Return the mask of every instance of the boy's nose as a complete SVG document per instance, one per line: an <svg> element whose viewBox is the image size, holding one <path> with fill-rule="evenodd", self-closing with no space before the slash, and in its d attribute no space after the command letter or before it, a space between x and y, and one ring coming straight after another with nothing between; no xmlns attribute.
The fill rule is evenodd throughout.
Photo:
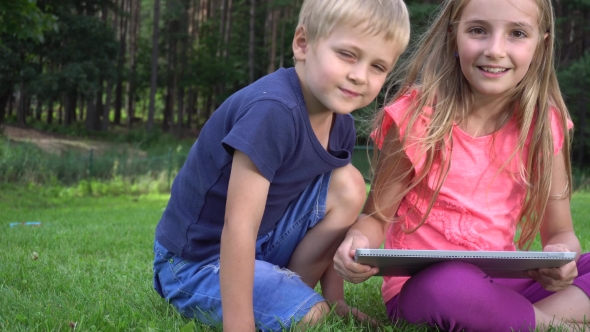
<svg viewBox="0 0 590 332"><path fill-rule="evenodd" d="M490 37L486 46L484 53L485 56L492 58L501 58L506 56L506 49L505 40L504 36L498 34Z"/></svg>
<svg viewBox="0 0 590 332"><path fill-rule="evenodd" d="M348 75L348 79L352 81L353 83L358 85L365 84L367 81L368 70L369 70L366 65L361 64L357 64L351 67Z"/></svg>

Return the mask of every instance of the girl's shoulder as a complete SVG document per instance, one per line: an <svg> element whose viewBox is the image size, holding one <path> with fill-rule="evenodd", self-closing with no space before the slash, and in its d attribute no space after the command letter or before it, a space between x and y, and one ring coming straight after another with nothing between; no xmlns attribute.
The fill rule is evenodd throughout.
<svg viewBox="0 0 590 332"><path fill-rule="evenodd" d="M385 116L391 117L398 125L402 123L405 118L409 115L408 112L412 107L416 107L420 103L421 93L418 88L412 88L407 91L399 96L388 105L384 108ZM421 114L427 115L432 113L433 111L432 107L424 106L421 111Z"/></svg>
<svg viewBox="0 0 590 332"><path fill-rule="evenodd" d="M553 138L554 150L554 154L556 154L562 149L565 135L564 128L564 124L563 122L565 118L565 129L570 130L574 127L573 123L567 114L567 113L554 106L549 106L549 118L551 130Z"/></svg>
<svg viewBox="0 0 590 332"><path fill-rule="evenodd" d="M420 90L416 88L413 88L400 95L385 107L386 112L391 113L389 112L402 109L406 109L413 103L417 102L419 99Z"/></svg>

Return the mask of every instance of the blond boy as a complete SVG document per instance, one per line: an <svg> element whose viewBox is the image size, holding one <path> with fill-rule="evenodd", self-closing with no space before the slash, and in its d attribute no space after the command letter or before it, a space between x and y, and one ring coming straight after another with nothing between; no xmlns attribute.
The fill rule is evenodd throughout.
<svg viewBox="0 0 590 332"><path fill-rule="evenodd" d="M185 316L194 317L209 325L222 321L225 331L277 331L297 323L315 324L330 311L330 305L336 305L339 314L351 311L344 301L343 281L332 268L334 253L360 210L365 198L365 185L361 174L349 163L356 136L351 112L366 106L375 99L400 54L406 48L409 37L409 21L406 7L401 0L304 0L293 42L295 67L269 74L228 98L213 114L206 124L173 184L170 201L156 229L154 272L154 288ZM320 281L322 296L313 290ZM360 318L366 318L362 313L352 310Z"/></svg>

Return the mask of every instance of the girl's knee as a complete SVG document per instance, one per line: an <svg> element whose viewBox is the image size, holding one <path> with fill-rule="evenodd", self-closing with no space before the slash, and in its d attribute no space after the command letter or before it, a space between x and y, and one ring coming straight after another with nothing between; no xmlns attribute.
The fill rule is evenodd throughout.
<svg viewBox="0 0 590 332"><path fill-rule="evenodd" d="M328 202L332 202L332 206L341 206L357 208L358 206L359 212L366 197L366 184L362 175L359 170L355 168L352 164L347 164L349 165L337 169L332 172L328 193Z"/></svg>
<svg viewBox="0 0 590 332"><path fill-rule="evenodd" d="M472 287L479 287L490 280L481 270L471 264L451 261L443 263L436 264L422 271L408 280L401 290L399 300L399 310L403 314L404 318L410 321L430 321L429 316L434 315L439 315L444 312L457 309L462 308L470 302L470 295Z"/></svg>

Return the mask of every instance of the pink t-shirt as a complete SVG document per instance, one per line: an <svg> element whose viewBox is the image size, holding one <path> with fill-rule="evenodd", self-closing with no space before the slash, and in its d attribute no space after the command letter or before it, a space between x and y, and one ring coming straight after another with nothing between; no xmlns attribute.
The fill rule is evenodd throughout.
<svg viewBox="0 0 590 332"><path fill-rule="evenodd" d="M518 141L518 128L515 121L511 120L501 129L490 135L478 137L471 137L455 125L452 130L453 143L450 170L433 207L424 224L413 233L407 234L402 231L402 226L409 230L420 222L422 216L426 210L429 199L423 200L415 207L418 191L412 190L403 198L397 213L400 221L392 223L386 236L385 248L406 249L489 250L515 251L514 238L517 219L527 190L519 175L518 155L505 165L514 151ZM405 112L418 95L415 91L410 94L401 97L393 104L385 108L386 112L379 140L374 137L379 146L394 120L402 136L405 131L403 121ZM385 303L398 294L408 277L384 277L382 293ZM559 122L556 109L551 109L551 122L555 155L562 147L564 135ZM417 160L416 144L406 141L404 150L417 170L422 166L423 160ZM428 118L423 116L416 122L417 134L426 127ZM427 177L429 189L434 188L435 178ZM574 125L568 120L568 128ZM427 109L425 113L431 113L432 109ZM524 156L528 153L525 147Z"/></svg>

